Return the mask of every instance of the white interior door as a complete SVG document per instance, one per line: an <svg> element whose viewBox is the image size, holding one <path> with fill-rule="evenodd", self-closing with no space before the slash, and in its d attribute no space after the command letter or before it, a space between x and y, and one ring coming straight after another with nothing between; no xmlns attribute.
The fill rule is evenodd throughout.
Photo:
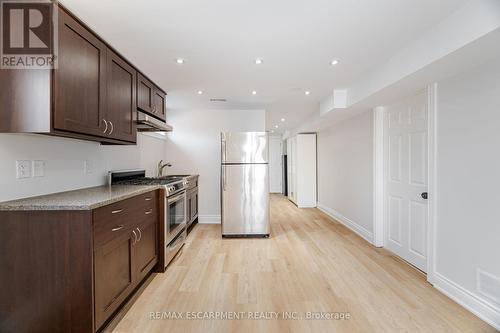
<svg viewBox="0 0 500 333"><path fill-rule="evenodd" d="M385 122L385 186L386 190L385 201L385 247L413 265L426 272L427 264L427 217L428 205L426 200L422 197L422 193L427 192L428 180L427 113L427 96L425 92L396 105L388 107Z"/></svg>
<svg viewBox="0 0 500 333"><path fill-rule="evenodd" d="M282 193L282 142L281 137L275 136L269 136L269 170L270 192L273 193Z"/></svg>

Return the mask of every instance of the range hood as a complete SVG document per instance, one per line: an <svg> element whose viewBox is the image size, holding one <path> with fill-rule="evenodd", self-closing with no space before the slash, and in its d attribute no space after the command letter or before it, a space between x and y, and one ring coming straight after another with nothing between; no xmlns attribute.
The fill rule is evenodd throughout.
<svg viewBox="0 0 500 333"><path fill-rule="evenodd" d="M148 115L138 110L137 115L136 122L137 132L169 132L173 130L172 126L168 125L162 121Z"/></svg>

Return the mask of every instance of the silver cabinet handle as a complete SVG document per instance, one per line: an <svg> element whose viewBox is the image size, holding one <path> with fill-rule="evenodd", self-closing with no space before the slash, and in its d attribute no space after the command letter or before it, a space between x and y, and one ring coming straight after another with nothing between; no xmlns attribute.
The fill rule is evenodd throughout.
<svg viewBox="0 0 500 333"><path fill-rule="evenodd" d="M148 215L152 213L152 210L148 210L150 211L146 211L145 214L146 215Z"/></svg>
<svg viewBox="0 0 500 333"><path fill-rule="evenodd" d="M134 235L134 240L133 244L137 243L138 239L137 241L137 235L135 231L135 230L132 231Z"/></svg>
<svg viewBox="0 0 500 333"><path fill-rule="evenodd" d="M112 229L112 232L118 231L124 228L124 225L120 225Z"/></svg>
<svg viewBox="0 0 500 333"><path fill-rule="evenodd" d="M145 201L150 201L154 198L151 197L147 197L149 198L145 198Z"/></svg>
<svg viewBox="0 0 500 333"><path fill-rule="evenodd" d="M135 228L138 230L139 234L139 239L136 241L139 242L142 238L142 233L140 229L141 228Z"/></svg>
<svg viewBox="0 0 500 333"><path fill-rule="evenodd" d="M124 210L122 209L118 209L120 210L115 210L110 213L114 214L120 213Z"/></svg>
<svg viewBox="0 0 500 333"><path fill-rule="evenodd" d="M114 130L114 126L112 121L109 121L109 122L111 125L111 130L109 134L110 136L112 134Z"/></svg>
<svg viewBox="0 0 500 333"><path fill-rule="evenodd" d="M104 120L105 125L105 129L104 129L103 133L106 133L108 129L108 123L105 119L101 119L103 122Z"/></svg>

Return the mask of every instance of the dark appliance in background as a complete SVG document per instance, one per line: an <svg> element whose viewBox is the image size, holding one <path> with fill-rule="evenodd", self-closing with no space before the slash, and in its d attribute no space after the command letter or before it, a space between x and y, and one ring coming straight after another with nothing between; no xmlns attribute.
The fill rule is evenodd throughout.
<svg viewBox="0 0 500 333"><path fill-rule="evenodd" d="M282 184L283 184L282 188L282 192L284 196L287 196L288 194L288 182L287 184L288 178L287 160L287 156L286 154L281 158L283 159L282 164L283 171L282 173L283 177Z"/></svg>

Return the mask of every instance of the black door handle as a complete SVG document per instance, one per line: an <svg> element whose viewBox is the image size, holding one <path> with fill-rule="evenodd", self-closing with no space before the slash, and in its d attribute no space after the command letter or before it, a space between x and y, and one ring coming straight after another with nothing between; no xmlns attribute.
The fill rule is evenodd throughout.
<svg viewBox="0 0 500 333"><path fill-rule="evenodd" d="M428 193L427 192L423 192L422 194L421 192L421 196L422 198L427 200L428 198Z"/></svg>

